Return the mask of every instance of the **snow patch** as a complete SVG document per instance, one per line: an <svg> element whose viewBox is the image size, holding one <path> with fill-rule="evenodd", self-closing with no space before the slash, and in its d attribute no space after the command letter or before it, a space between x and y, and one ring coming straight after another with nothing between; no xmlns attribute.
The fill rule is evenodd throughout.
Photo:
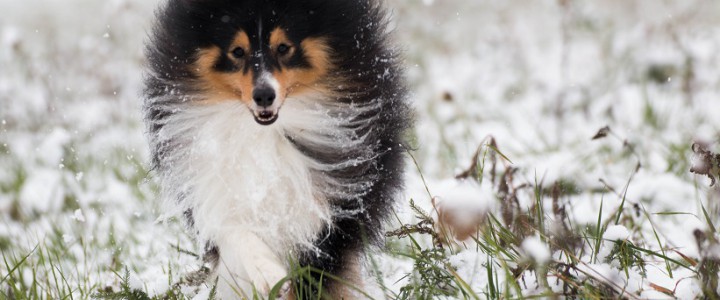
<svg viewBox="0 0 720 300"><path fill-rule="evenodd" d="M536 262L540 264L545 264L551 260L551 253L549 248L547 244L543 242L540 238L536 236L532 236L527 238L523 241L521 246L524 252L531 258Z"/></svg>
<svg viewBox="0 0 720 300"><path fill-rule="evenodd" d="M606 230L603 235L603 239L608 240L614 241L619 240L621 241L626 240L630 237L630 233L628 229L624 226L620 225L610 225Z"/></svg>

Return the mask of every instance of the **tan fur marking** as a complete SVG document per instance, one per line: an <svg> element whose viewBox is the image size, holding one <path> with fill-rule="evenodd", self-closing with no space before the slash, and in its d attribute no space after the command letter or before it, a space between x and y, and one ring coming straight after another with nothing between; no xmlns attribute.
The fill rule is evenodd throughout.
<svg viewBox="0 0 720 300"><path fill-rule="evenodd" d="M286 31L278 27L271 32L269 42L270 42L270 46L273 52L277 55L280 54L275 52L280 44L284 44L290 47L290 51L284 56L288 57L292 56L295 50L294 46L287 36Z"/></svg>
<svg viewBox="0 0 720 300"><path fill-rule="evenodd" d="M250 69L246 75L241 71L233 73L222 74L224 81L233 86L235 90L239 90L241 99L243 102L248 103L252 101L251 97L253 88L253 71ZM242 47L245 51L246 58L252 51L250 44L249 36L243 31L239 31L236 35L229 49L232 51L237 47ZM240 60L229 54L227 54L235 60Z"/></svg>
<svg viewBox="0 0 720 300"><path fill-rule="evenodd" d="M346 267L345 271L340 274L334 274L341 280L329 279L328 280L332 281L332 287L328 289L323 290L321 299L334 300L346 300L365 299L358 291L364 291L366 288L365 281L363 278L363 271L361 257L359 253L346 258L344 264ZM285 297L286 300L296 300L297 298L294 287L290 291Z"/></svg>
<svg viewBox="0 0 720 300"><path fill-rule="evenodd" d="M330 50L323 38L310 38L303 41L301 45L305 55L310 64L310 68L288 69L273 72L274 77L278 80L281 90L285 90L288 96L305 92L309 90L321 90L325 92L326 88L320 85L320 80L331 71Z"/></svg>
<svg viewBox="0 0 720 300"><path fill-rule="evenodd" d="M251 70L246 75L242 72L225 73L216 71L213 67L221 55L226 55L242 66L243 61L234 57L229 53L223 53L219 47L214 46L209 48L199 50L197 54L195 66L195 72L199 79L198 85L205 93L202 103L216 103L231 100L241 100L246 103L252 101L251 97L253 86L252 80L253 75ZM237 47L243 47L248 54L250 52L248 35L241 31L236 36L230 48L230 52Z"/></svg>
<svg viewBox="0 0 720 300"><path fill-rule="evenodd" d="M221 49L214 46L213 47L199 50L197 54L196 64L194 72L199 79L198 86L205 92L203 102L217 102L230 98L237 97L232 87L226 84L219 73L214 70L214 66L221 54Z"/></svg>
<svg viewBox="0 0 720 300"><path fill-rule="evenodd" d="M340 282L335 281L331 289L327 291L331 299L346 300L359 299L357 290L364 291L366 287L363 279L362 272L363 272L361 256L360 254L352 255L345 259L346 270L338 276L344 281Z"/></svg>
<svg viewBox="0 0 720 300"><path fill-rule="evenodd" d="M252 52L251 51L250 46L250 41L248 35L243 31L239 31L235 36L232 43L230 47L230 51L233 51L235 48L240 47L244 49L247 55ZM230 57L234 58L231 54Z"/></svg>

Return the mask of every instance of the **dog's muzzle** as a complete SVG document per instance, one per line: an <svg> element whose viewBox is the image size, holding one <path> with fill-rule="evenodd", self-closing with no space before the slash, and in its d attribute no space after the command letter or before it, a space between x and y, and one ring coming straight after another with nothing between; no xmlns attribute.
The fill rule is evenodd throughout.
<svg viewBox="0 0 720 300"><path fill-rule="evenodd" d="M267 86L256 88L253 92L253 99L257 107L254 112L254 115L256 122L262 125L269 125L274 123L278 118L278 110L274 104L276 98L276 94L274 88Z"/></svg>
<svg viewBox="0 0 720 300"><path fill-rule="evenodd" d="M259 108L258 110L254 112L254 117L256 122L261 125L270 125L274 123L278 119L279 115L277 111L272 110L264 108Z"/></svg>

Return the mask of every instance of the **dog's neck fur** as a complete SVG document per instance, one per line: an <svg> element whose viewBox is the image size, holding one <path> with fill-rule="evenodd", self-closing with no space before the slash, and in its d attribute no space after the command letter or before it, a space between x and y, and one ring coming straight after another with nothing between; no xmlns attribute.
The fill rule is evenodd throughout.
<svg viewBox="0 0 720 300"><path fill-rule="evenodd" d="M323 162L305 155L296 147L298 143L316 149L340 152L347 147L362 148L363 138L358 136L349 128L359 115L371 107L363 107L303 99L287 99L277 123L270 126L263 126L256 123L245 106L238 102L203 105L185 101L168 120L158 134L158 142L171 141L177 146L167 153L163 183L173 208L180 209L176 214L191 210L200 241L218 241L239 226L261 237L279 255L284 256L297 247L307 249L312 248L319 232L326 226L330 226L332 217L341 214L327 201L342 190L336 186L347 184L322 175L326 172L341 169L344 165L360 163L371 158L360 155L351 161ZM183 200L178 204L175 199L179 194ZM358 185L358 191L364 188Z"/></svg>

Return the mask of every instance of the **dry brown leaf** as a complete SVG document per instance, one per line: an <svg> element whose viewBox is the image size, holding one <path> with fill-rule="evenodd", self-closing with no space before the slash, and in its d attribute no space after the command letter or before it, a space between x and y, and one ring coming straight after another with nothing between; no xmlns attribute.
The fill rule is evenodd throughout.
<svg viewBox="0 0 720 300"><path fill-rule="evenodd" d="M600 139L605 137L610 133L610 129L609 126L605 126L598 131L595 136L593 136L592 140L595 140Z"/></svg>
<svg viewBox="0 0 720 300"><path fill-rule="evenodd" d="M707 149L707 145L697 142L692 145L692 150L694 154L694 158L690 172L695 174L707 176L711 180L710 187L714 186L716 183L716 176L718 176L720 172L720 154L713 153Z"/></svg>
<svg viewBox="0 0 720 300"><path fill-rule="evenodd" d="M671 290L655 284L654 283L650 283L650 287L654 289L655 290L673 297L675 296L673 291Z"/></svg>
<svg viewBox="0 0 720 300"><path fill-rule="evenodd" d="M676 250L672 250L679 255L687 262L692 266L695 267L697 266L698 262L692 258L691 258Z"/></svg>

